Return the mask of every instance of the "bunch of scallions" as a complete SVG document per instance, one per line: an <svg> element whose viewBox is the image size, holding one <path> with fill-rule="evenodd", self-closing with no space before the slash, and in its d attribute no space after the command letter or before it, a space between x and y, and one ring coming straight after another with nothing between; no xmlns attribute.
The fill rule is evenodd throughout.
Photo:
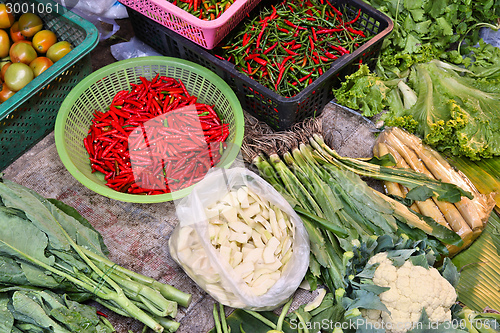
<svg viewBox="0 0 500 333"><path fill-rule="evenodd" d="M436 180L411 170L394 168L394 160L387 155L381 158L372 160L342 157L326 144L321 134L322 130L321 117L297 125L291 131L275 133L263 131L257 121L248 118L245 138L242 148L244 159L255 166L261 175L283 195L301 217L310 237L311 245L311 259L307 279L313 287L318 281L322 282L331 290L345 287L344 277L346 262L352 257L352 244L371 236L387 234L408 237L416 240L426 238L437 255L448 255L447 246L462 246L463 241L456 233L431 219L418 214L408 208L412 200L422 200L434 196L449 202L458 202L463 195L471 199L471 194L454 185ZM404 203L371 188L360 176L404 184L409 190Z"/></svg>

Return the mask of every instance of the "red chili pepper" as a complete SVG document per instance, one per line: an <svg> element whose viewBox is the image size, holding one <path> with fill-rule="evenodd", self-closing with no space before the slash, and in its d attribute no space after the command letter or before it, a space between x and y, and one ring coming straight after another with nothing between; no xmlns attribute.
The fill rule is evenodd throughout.
<svg viewBox="0 0 500 333"><path fill-rule="evenodd" d="M262 66L267 66L268 62L265 60L257 57L253 59L255 61L261 65Z"/></svg>
<svg viewBox="0 0 500 333"><path fill-rule="evenodd" d="M313 51L314 49L314 42L311 36L308 36L310 44L310 50Z"/></svg>
<svg viewBox="0 0 500 333"><path fill-rule="evenodd" d="M279 43L278 41L276 42L271 46L265 50L263 52L264 56L265 55L271 51L275 48L276 48Z"/></svg>
<svg viewBox="0 0 500 333"><path fill-rule="evenodd" d="M284 32L288 34L290 31L286 29L280 27L276 24L277 31L278 30L282 32Z"/></svg>
<svg viewBox="0 0 500 333"><path fill-rule="evenodd" d="M249 35L247 34L249 33L245 33L243 37L242 46L246 46L250 40L251 39Z"/></svg>
<svg viewBox="0 0 500 333"><path fill-rule="evenodd" d="M311 77L311 76L313 72L313 70L311 70L311 72L305 76L299 79L299 80L297 81L302 82L306 80L310 77Z"/></svg>
<svg viewBox="0 0 500 333"><path fill-rule="evenodd" d="M342 13L328 1L327 2L329 5L337 15L338 16L342 16Z"/></svg>
<svg viewBox="0 0 500 333"><path fill-rule="evenodd" d="M267 26L268 22L267 24L267 19L265 19L264 24L263 22L262 28L258 35L256 42L256 47L259 48L260 46L260 42L263 35L264 31Z"/></svg>
<svg viewBox="0 0 500 333"><path fill-rule="evenodd" d="M317 35L322 34L329 34L331 33L343 31L345 29L339 28L334 28L332 29L323 29L316 31L316 33Z"/></svg>
<svg viewBox="0 0 500 333"><path fill-rule="evenodd" d="M276 17L280 17L277 15L277 11L275 7L276 6L271 6L273 9L272 14L271 12L270 19L272 20L278 18Z"/></svg>
<svg viewBox="0 0 500 333"><path fill-rule="evenodd" d="M328 58L333 59L337 59L338 57L334 55L327 51L325 51L325 54Z"/></svg>
<svg viewBox="0 0 500 333"><path fill-rule="evenodd" d="M339 45L330 45L330 47L340 52L341 54L342 55L351 53L348 51L350 50L348 50L343 47Z"/></svg>
<svg viewBox="0 0 500 333"><path fill-rule="evenodd" d="M347 26L347 30L352 33L358 35L362 37L366 37L363 31L354 29L353 28L349 26L348 28Z"/></svg>
<svg viewBox="0 0 500 333"><path fill-rule="evenodd" d="M316 43L318 39L317 38L316 32L314 28L315 27L311 27L311 30L313 38L313 39Z"/></svg>
<svg viewBox="0 0 500 333"><path fill-rule="evenodd" d="M361 9L358 9L358 12L355 18L352 20L344 23L345 25L349 25L355 23L359 18L361 14Z"/></svg>
<svg viewBox="0 0 500 333"><path fill-rule="evenodd" d="M295 28L293 29L302 30L307 30L306 28L298 26L289 21L290 20L285 19L284 22L289 26Z"/></svg>
<svg viewBox="0 0 500 333"><path fill-rule="evenodd" d="M291 50L284 48L284 49L286 52L287 53L292 56L298 56L299 54Z"/></svg>

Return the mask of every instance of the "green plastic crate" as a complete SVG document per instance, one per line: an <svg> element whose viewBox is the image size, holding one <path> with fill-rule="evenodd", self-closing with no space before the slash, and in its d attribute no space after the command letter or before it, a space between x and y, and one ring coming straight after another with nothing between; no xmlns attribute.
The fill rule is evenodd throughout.
<svg viewBox="0 0 500 333"><path fill-rule="evenodd" d="M35 13L41 17L44 23L44 28L51 30L56 34L59 40L65 40L71 43L74 49L4 103L0 104L0 170L4 169L44 137L53 131L57 114L62 103L71 90L84 78L93 71L89 52L98 44L98 31L94 25L71 12L51 0L12 0L4 2L12 4L13 8L22 12L15 12L17 20L24 9Z"/></svg>

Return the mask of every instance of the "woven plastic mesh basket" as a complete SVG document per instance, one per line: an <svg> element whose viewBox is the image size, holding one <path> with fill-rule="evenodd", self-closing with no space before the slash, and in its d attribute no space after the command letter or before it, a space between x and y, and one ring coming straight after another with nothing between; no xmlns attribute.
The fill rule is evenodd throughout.
<svg viewBox="0 0 500 333"><path fill-rule="evenodd" d="M196 64L183 60L165 57L144 57L120 61L102 68L88 76L71 91L64 101L56 120L55 129L55 135L56 147L61 160L69 172L81 183L88 188L104 196L121 201L143 203L163 202L178 199L187 195L191 190L192 186L168 194L146 195L129 194L116 191L106 186L102 175L98 173L92 173L88 156L83 143L93 119L93 114L96 110L103 111L107 110L114 96L121 90L130 90L130 83L140 83L140 76L150 80L157 75L171 77L182 81L191 95L198 97L198 102L214 105L221 118L229 124L230 135L225 142L229 144L217 166L222 167L229 167L237 156L243 139L244 125L244 119L241 106L235 94L224 81L212 72Z"/></svg>

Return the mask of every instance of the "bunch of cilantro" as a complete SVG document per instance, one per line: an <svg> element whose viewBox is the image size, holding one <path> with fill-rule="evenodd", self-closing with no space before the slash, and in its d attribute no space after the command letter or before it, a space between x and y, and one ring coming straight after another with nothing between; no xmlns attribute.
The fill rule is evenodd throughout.
<svg viewBox="0 0 500 333"><path fill-rule="evenodd" d="M484 26L495 27L495 22L500 18L500 0L481 0L477 1L465 0L364 0L371 6L389 16L394 21L394 27L392 32L384 41L382 48L378 69L379 75L390 77L393 73L397 75L415 63L424 62L437 58L453 62L460 61L461 57L456 51L449 52L456 49L457 44L463 42L467 45L475 45L479 40L479 27Z"/></svg>

